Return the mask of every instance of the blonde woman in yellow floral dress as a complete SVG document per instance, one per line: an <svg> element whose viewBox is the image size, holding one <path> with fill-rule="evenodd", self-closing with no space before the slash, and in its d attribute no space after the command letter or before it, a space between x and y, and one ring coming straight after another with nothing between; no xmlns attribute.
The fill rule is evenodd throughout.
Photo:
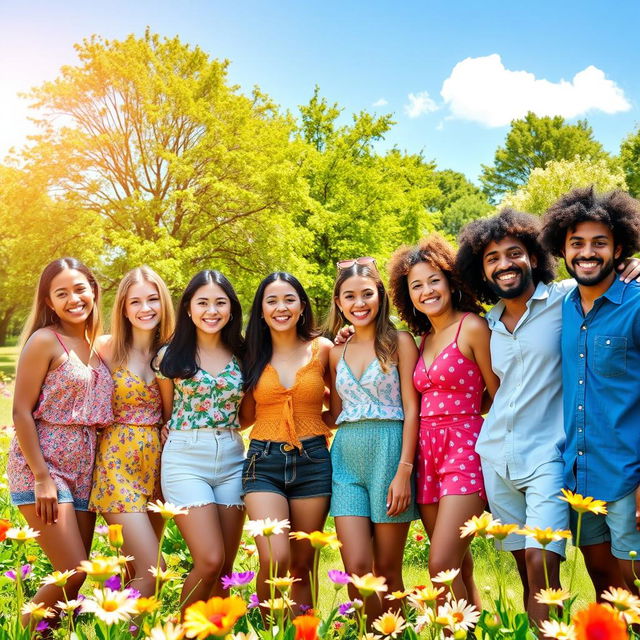
<svg viewBox="0 0 640 640"><path fill-rule="evenodd" d="M160 498L160 460L161 456L160 429L163 421L160 391L150 362L160 345L168 340L173 328L173 309L169 292L161 278L150 267L143 266L126 273L119 286L112 313L111 334L100 339L99 352L111 369L114 386L113 407L114 423L104 428L99 436L89 508L101 513L108 524L123 525L124 553L134 557L131 568L131 585L147 597L154 592L154 579L147 569L157 563L158 537L163 522L156 515L147 512L147 502Z"/></svg>

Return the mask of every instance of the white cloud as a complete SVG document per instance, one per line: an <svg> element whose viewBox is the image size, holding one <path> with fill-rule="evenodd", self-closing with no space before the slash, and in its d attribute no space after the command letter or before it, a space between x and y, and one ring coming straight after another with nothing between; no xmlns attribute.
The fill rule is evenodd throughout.
<svg viewBox="0 0 640 640"><path fill-rule="evenodd" d="M411 118L416 118L422 115L435 111L439 108L433 100L429 96L428 91L423 91L416 94L410 93L408 95L409 103L404 106L405 113Z"/></svg>
<svg viewBox="0 0 640 640"><path fill-rule="evenodd" d="M384 106L388 104L388 101L384 98L380 98L371 105L374 107L380 107Z"/></svg>
<svg viewBox="0 0 640 640"><path fill-rule="evenodd" d="M442 85L441 94L453 117L478 122L489 127L506 126L514 119L523 117L529 110L540 116L559 115L569 119L593 110L610 114L629 110L631 106L620 87L612 80L607 79L603 71L593 66L589 66L576 74L571 81L552 82L526 71L513 71L505 68L498 53L483 57L467 58L456 64L451 73Z"/></svg>

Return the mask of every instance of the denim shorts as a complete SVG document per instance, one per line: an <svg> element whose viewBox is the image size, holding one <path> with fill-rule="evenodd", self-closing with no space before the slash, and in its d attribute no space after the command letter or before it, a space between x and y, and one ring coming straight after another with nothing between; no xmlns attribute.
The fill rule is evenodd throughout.
<svg viewBox="0 0 640 640"><path fill-rule="evenodd" d="M505 524L515 523L521 527L525 525L542 528L550 527L555 530L567 530L569 525L569 506L559 499L564 482L563 477L563 464L561 460L543 463L528 477L521 479L504 478L494 470L487 461L483 459L482 464L483 475L491 514ZM495 545L500 549L514 551L527 548L542 548L534 538L515 534L511 534ZM547 548L564 558L566 540L550 542Z"/></svg>
<svg viewBox="0 0 640 640"><path fill-rule="evenodd" d="M640 554L640 533L636 528L635 509L636 511L635 490L624 497L606 504L607 515L597 515L590 513L584 513L581 524L580 547L607 542L611 542L611 552L614 557L624 560L629 560L629 551L635 551ZM577 527L577 520L578 514L571 509L571 529L575 538Z"/></svg>
<svg viewBox="0 0 640 640"><path fill-rule="evenodd" d="M302 451L286 443L251 439L247 453L242 476L243 494L258 492L276 493L290 499L330 496L332 469L325 436L315 436L302 441Z"/></svg>
<svg viewBox="0 0 640 640"><path fill-rule="evenodd" d="M242 486L242 468L244 460L244 445L241 437L237 430L227 429L192 429L188 430L171 430L162 452L161 467L161 483L164 499L177 506L186 507L196 507L215 503L226 506L242 506L241 490Z"/></svg>

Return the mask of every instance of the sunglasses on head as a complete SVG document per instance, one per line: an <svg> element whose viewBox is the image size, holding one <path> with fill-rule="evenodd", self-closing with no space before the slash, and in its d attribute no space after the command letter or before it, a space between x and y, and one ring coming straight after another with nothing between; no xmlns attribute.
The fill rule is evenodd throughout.
<svg viewBox="0 0 640 640"><path fill-rule="evenodd" d="M376 262L375 258L368 256L364 257L360 257L353 259L340 260L336 263L338 270L342 270L350 268L357 264L363 266L367 265L376 268Z"/></svg>

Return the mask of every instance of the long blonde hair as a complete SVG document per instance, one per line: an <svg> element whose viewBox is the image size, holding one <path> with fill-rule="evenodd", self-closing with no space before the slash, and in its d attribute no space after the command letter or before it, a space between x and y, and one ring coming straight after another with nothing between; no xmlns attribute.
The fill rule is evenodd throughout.
<svg viewBox="0 0 640 640"><path fill-rule="evenodd" d="M389 366L397 363L398 337L397 331L390 318L390 308L389 299L383 283L377 270L369 265L361 265L356 263L351 267L339 270L334 287L332 303L327 322L328 329L334 337L346 322L337 304L343 283L352 276L360 276L372 279L375 283L379 298L379 310L376 318L374 346L375 353L382 369L385 373L389 371Z"/></svg>
<svg viewBox="0 0 640 640"><path fill-rule="evenodd" d="M125 274L119 284L115 298L111 318L112 363L114 368L125 365L127 361L132 342L132 327L125 314L125 308L128 291L132 285L144 282L148 282L156 287L160 300L160 321L156 327L151 348L153 354L170 338L174 328L174 310L169 290L160 276L152 269L145 265L133 269Z"/></svg>
<svg viewBox="0 0 640 640"><path fill-rule="evenodd" d="M101 332L101 315L100 308L101 294L100 287L92 272L85 264L72 257L64 257L51 262L42 270L29 316L26 322L19 341L20 347L23 347L27 340L38 330L44 327L55 325L59 320L58 316L46 302L49 298L52 280L60 273L66 269L79 271L85 276L92 290L94 296L93 307L86 321L86 333L91 349L93 349L94 342Z"/></svg>

